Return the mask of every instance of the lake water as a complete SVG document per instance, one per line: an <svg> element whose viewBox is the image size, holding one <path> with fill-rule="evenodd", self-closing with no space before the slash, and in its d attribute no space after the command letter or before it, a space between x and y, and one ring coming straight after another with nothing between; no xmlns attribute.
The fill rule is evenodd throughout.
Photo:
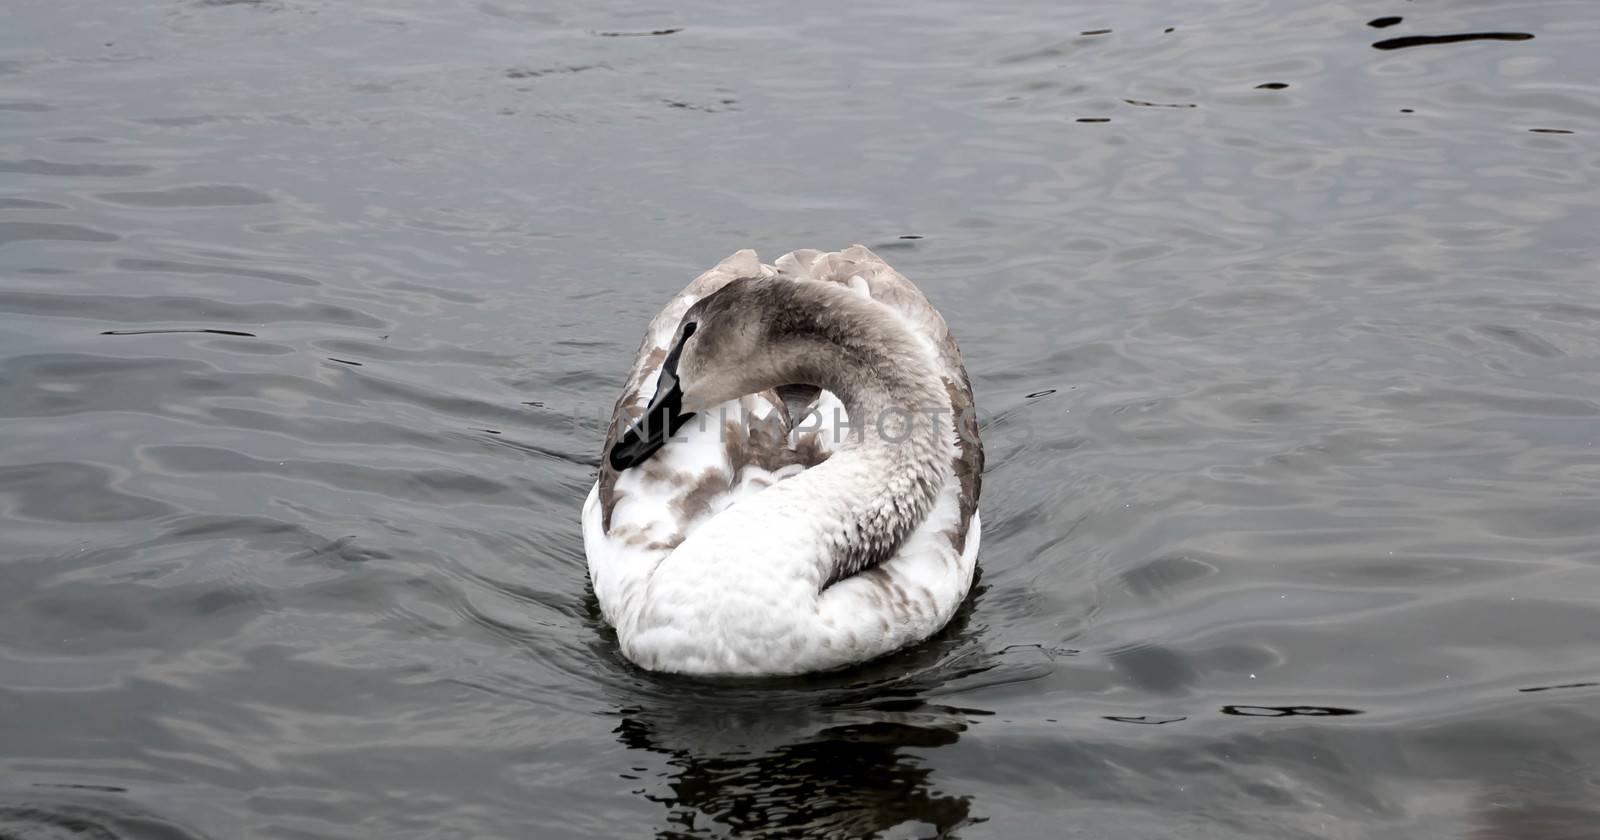
<svg viewBox="0 0 1600 840"><path fill-rule="evenodd" d="M1591 0L688 3L377 0L22 0L0 14L0 837L342 837L1589 838L1600 836L1600 53L1600 7ZM807 680L714 686L654 676L624 662L588 591L577 511L594 477L604 423L645 323L688 279L737 248L839 247L867 243L922 286L964 345L988 444L980 582L953 627L928 644L863 669Z"/></svg>

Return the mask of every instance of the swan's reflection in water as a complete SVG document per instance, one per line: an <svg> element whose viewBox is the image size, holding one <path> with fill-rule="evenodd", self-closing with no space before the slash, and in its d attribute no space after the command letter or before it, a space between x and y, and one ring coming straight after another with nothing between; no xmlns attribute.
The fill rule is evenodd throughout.
<svg viewBox="0 0 1600 840"><path fill-rule="evenodd" d="M898 827L912 837L942 836L971 819L969 798L943 791L914 751L953 745L967 726L966 711L920 703L904 711L862 709L833 715L826 712L781 714L776 716L707 714L703 719L652 723L640 709L626 712L616 732L626 746L668 755L671 780L645 795L667 807L666 824L657 835L662 838L699 837L730 833L744 837L868 837Z"/></svg>
<svg viewBox="0 0 1600 840"><path fill-rule="evenodd" d="M657 838L736 836L766 838L942 837L975 820L969 796L943 788L921 753L955 744L974 719L990 712L941 704L929 698L939 687L991 669L994 662L964 632L969 607L936 639L918 649L841 674L741 683L693 681L645 674L620 709L616 736L628 747L666 757L666 779L646 785L639 793L667 809Z"/></svg>

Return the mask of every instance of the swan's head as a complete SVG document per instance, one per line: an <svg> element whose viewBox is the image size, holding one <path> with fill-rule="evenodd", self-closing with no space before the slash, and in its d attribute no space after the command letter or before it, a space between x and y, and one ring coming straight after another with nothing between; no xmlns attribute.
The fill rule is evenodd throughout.
<svg viewBox="0 0 1600 840"><path fill-rule="evenodd" d="M794 371L806 369L815 353L813 342L801 342L794 322L808 302L801 299L810 291L791 281L765 278L738 279L695 303L683 316L658 375L656 389L640 421L613 447L608 460L618 472L647 461L696 414L726 402L794 380Z"/></svg>

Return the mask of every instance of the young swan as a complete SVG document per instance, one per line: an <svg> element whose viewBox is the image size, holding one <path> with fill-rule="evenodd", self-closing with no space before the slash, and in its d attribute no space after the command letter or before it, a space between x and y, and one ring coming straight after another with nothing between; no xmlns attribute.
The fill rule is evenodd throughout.
<svg viewBox="0 0 1600 840"><path fill-rule="evenodd" d="M698 674L785 674L829 669L869 659L925 638L947 623L970 587L978 541L976 473L982 469L966 376L942 321L910 283L859 246L840 255L811 256L810 275L796 270L797 260L727 282L687 307L665 346L651 391L640 421L618 437L615 423L602 474L585 510L585 539L595 591L628 659L648 669ZM838 417L787 418L774 389L807 394ZM753 446L762 430L721 422L730 408L778 422L778 437ZM841 279L826 274L859 265L877 271ZM609 508L602 504L607 477L612 479Z"/></svg>

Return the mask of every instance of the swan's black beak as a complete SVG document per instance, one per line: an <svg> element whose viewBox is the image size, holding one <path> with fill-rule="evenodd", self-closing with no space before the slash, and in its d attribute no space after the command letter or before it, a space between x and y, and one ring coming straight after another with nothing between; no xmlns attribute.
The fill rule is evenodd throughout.
<svg viewBox="0 0 1600 840"><path fill-rule="evenodd" d="M690 320L681 328L678 340L662 365L655 393L638 424L626 432L609 453L609 462L612 468L619 472L645 462L664 446L670 437L695 415L681 411L683 394L677 373L679 360L686 342L695 332L697 324Z"/></svg>
<svg viewBox="0 0 1600 840"><path fill-rule="evenodd" d="M610 451L609 460L611 467L619 472L645 462L664 446L668 439L695 415L681 410L682 391L675 372L663 368L656 392L640 421L626 432L623 437Z"/></svg>

